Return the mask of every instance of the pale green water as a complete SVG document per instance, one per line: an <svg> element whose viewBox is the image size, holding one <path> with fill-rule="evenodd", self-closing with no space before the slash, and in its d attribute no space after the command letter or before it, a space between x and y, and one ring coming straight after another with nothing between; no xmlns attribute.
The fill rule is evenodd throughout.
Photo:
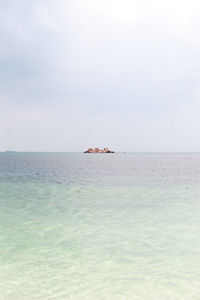
<svg viewBox="0 0 200 300"><path fill-rule="evenodd" d="M0 300L31 299L112 300L116 299L173 300L179 299L194 300L200 299L200 154L122 154L92 155L77 154L1 153L0 159Z"/></svg>

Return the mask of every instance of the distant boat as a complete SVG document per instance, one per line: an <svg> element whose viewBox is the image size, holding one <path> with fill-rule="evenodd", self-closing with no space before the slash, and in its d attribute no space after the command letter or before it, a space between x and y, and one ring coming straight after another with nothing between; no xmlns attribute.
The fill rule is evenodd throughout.
<svg viewBox="0 0 200 300"><path fill-rule="evenodd" d="M110 150L109 149L109 148L100 149L98 148L87 148L89 149L83 152L86 153L114 153L114 151Z"/></svg>

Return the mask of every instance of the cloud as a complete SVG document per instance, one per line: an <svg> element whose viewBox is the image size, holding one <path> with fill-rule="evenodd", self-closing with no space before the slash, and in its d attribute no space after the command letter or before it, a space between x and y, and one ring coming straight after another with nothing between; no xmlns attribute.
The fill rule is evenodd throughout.
<svg viewBox="0 0 200 300"><path fill-rule="evenodd" d="M48 7L45 5L39 4L41 5L36 5L34 8L34 18L36 22L45 27L50 29L59 30L60 27L59 26L56 22L53 21L49 14Z"/></svg>
<svg viewBox="0 0 200 300"><path fill-rule="evenodd" d="M0 50L0 97L1 109L0 113L1 139L0 148L14 148L18 150L80 150L89 144L100 143L99 146L109 142L121 150L157 150L196 149L200 146L195 138L200 125L198 120L199 106L200 61L199 56L199 29L200 5L196 0L188 1L170 0L166 2L154 0L149 1L115 0L79 0L71 1L57 0L17 1L9 0L0 4L0 41L2 46ZM14 134L5 136L7 130Z"/></svg>

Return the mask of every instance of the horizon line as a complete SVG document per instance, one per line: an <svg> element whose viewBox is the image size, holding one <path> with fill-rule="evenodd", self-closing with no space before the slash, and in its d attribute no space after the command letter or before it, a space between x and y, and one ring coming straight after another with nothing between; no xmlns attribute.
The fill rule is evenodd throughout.
<svg viewBox="0 0 200 300"><path fill-rule="evenodd" d="M7 150L3 151L0 151L0 153L6 153L10 154L19 153L83 153L84 155L84 151L39 151L41 150L33 151L28 150L30 151L19 150L21 151L15 150ZM199 151L186 151L188 150L182 151L125 151L121 150L123 151L114 151L116 152L112 154L120 153L124 154L129 153L137 153L135 154L142 153L161 153L200 153L200 149ZM90 154L105 154L103 153L87 153Z"/></svg>

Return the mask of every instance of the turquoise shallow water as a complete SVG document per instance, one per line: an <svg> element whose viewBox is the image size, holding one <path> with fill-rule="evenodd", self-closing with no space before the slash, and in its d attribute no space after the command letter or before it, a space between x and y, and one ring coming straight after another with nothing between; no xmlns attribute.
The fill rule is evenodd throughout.
<svg viewBox="0 0 200 300"><path fill-rule="evenodd" d="M200 187L200 154L103 154L27 153L0 153L0 300L33 299L109 300L116 299L173 300L180 299L195 300L200 299Z"/></svg>

